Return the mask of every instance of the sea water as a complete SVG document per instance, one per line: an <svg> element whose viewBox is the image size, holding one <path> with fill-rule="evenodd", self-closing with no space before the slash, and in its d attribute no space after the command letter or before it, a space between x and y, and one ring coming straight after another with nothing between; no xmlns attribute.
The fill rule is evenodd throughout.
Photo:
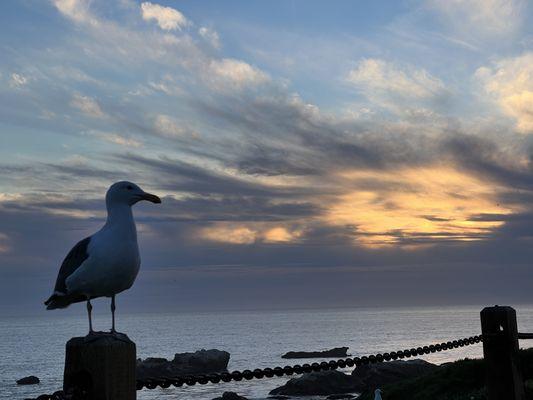
<svg viewBox="0 0 533 400"><path fill-rule="evenodd" d="M283 360L280 356L287 351L296 350L314 351L343 346L349 347L349 353L355 356L406 349L480 334L479 313L482 307L464 307L316 310L264 311L233 312L117 315L118 328L129 336L137 345L137 357L163 357L171 359L176 352L189 352L201 349L218 349L230 352L229 371L281 366L318 360ZM87 323L85 315L75 316L57 312L40 317L0 317L0 399L22 399L56 391L62 387L65 344L70 337L86 335ZM265 399L269 391L285 383L289 377L267 379L152 390L145 389L137 393L140 400L159 399L212 399L227 391L234 391L251 399ZM481 344L470 346L420 357L437 364L467 357L478 358L482 355ZM533 332L533 306L517 306L520 330ZM15 380L28 375L37 375L41 381L39 385L17 386ZM108 318L97 316L95 320L96 329L102 329L109 324Z"/></svg>

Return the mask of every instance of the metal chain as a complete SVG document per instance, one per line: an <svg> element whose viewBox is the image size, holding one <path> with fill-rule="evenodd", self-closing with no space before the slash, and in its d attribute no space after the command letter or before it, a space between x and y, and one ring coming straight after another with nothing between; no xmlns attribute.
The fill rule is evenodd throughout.
<svg viewBox="0 0 533 400"><path fill-rule="evenodd" d="M136 387L138 391L144 388L150 389L154 389L158 387L167 388L171 386L180 387L185 384L189 386L200 384L215 383L246 380L279 377L286 375L301 374L318 371L334 370L338 368L353 367L369 364L412 357L472 345L483 341L482 335L478 335L462 339L445 342L438 344L380 354L342 359L326 362L280 367L249 370L210 374L206 375L188 375L169 378L170 377L150 378L142 380L137 380Z"/></svg>

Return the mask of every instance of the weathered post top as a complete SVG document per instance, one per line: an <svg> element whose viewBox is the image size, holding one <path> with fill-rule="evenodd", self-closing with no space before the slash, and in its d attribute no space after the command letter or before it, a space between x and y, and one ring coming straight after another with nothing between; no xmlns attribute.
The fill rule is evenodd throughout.
<svg viewBox="0 0 533 400"><path fill-rule="evenodd" d="M125 334L95 333L84 337L76 337L69 340L66 345L66 354L63 386L65 393L76 391L77 393L84 392L87 400L136 400L136 345Z"/></svg>
<svg viewBox="0 0 533 400"><path fill-rule="evenodd" d="M512 307L504 306L485 307L481 312L481 320L483 340L483 347L486 376L486 383L488 400L525 400L524 386L519 359L519 352L518 333L516 313Z"/></svg>

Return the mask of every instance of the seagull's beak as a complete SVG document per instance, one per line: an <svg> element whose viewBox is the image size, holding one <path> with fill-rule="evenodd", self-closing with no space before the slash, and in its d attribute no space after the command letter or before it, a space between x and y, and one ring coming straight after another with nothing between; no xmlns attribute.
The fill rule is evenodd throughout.
<svg viewBox="0 0 533 400"><path fill-rule="evenodd" d="M157 203L157 204L161 203L161 199L157 196L156 195L145 192L141 195L140 196L141 200L145 200L149 201L153 203Z"/></svg>

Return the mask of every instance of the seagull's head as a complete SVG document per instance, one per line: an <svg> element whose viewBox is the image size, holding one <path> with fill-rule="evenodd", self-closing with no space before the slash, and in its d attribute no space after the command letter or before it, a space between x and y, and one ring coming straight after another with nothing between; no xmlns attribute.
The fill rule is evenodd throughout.
<svg viewBox="0 0 533 400"><path fill-rule="evenodd" d="M161 199L156 195L145 192L137 185L131 182L125 181L121 181L113 184L108 190L106 194L106 202L108 205L113 204L126 204L131 206L138 202L138 201L145 200L155 203L161 203Z"/></svg>

